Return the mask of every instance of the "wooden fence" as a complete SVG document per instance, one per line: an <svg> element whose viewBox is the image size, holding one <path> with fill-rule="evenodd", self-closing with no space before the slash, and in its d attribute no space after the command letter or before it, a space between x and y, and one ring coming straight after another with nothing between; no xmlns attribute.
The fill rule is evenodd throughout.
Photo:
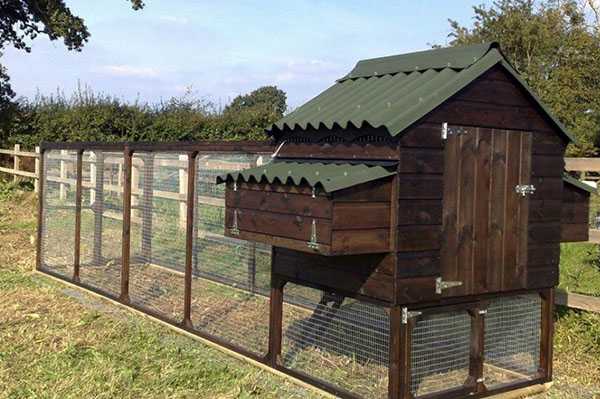
<svg viewBox="0 0 600 399"><path fill-rule="evenodd" d="M0 154L12 156L13 158L13 167L11 168L0 166L0 172L3 172L12 175L14 181L19 181L20 178L29 178L34 180L35 191L37 194L39 187L39 167L40 163L39 158L39 147L35 147L35 152L21 151L20 144L15 144L13 149L0 149ZM21 169L22 158L35 158L35 168L33 172Z"/></svg>

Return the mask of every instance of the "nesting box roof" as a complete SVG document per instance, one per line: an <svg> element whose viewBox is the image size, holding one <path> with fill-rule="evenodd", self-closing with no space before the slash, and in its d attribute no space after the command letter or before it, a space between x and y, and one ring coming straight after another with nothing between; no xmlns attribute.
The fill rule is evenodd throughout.
<svg viewBox="0 0 600 399"><path fill-rule="evenodd" d="M376 165L341 163L297 162L275 160L266 165L230 173L217 177L218 184L226 181L287 184L298 186L306 184L314 188L321 189L328 193L351 187L360 184L390 176L396 173L395 167L390 170L382 166Z"/></svg>
<svg viewBox="0 0 600 399"><path fill-rule="evenodd" d="M510 73L558 129L570 141L574 141L567 130L549 111L534 94L502 54L497 43L487 43L462 47L444 48L359 61L351 72L337 81L334 85L281 119L266 131L276 136L284 130L298 130L346 128L360 128L366 126L377 128L385 127L391 136L398 136L408 127L426 115L491 68L499 64Z"/></svg>

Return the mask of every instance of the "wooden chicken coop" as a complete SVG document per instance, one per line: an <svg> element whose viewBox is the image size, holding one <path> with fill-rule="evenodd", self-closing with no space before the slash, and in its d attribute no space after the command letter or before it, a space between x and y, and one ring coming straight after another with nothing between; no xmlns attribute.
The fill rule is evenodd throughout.
<svg viewBox="0 0 600 399"><path fill-rule="evenodd" d="M552 380L553 289L558 284L560 242L587 240L589 187L564 173L564 148L574 139L530 90L495 43L464 47L440 49L360 61L350 73L268 129L277 149L271 160L259 166L221 175L217 181L226 183L226 236L272 245L269 353L270 364L279 369L286 361L282 353L282 308L287 285L310 287L322 293L321 305L333 313L345 298L379 306L388 323L381 328L390 333L384 357L388 363L387 392L388 398L481 397Z"/></svg>

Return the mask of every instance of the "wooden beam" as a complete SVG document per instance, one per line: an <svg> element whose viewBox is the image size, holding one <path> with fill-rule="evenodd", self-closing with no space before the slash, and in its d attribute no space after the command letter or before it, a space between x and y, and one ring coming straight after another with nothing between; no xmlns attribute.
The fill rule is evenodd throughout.
<svg viewBox="0 0 600 399"><path fill-rule="evenodd" d="M283 289L286 283L286 281L271 273L270 309L269 318L269 328L268 351L266 356L266 360L272 367L276 367L279 363L280 355L281 357L282 339L283 301ZM275 256L276 248L272 252L272 263Z"/></svg>
<svg viewBox="0 0 600 399"><path fill-rule="evenodd" d="M542 310L540 352L540 373L542 378L548 382L552 380L553 368L552 369L553 361L552 362L553 354L554 316L554 305L555 301L554 292L554 288L544 289L540 294L542 299Z"/></svg>
<svg viewBox="0 0 600 399"><path fill-rule="evenodd" d="M390 308L389 315L390 328L389 351L389 357L390 361L389 368L388 395L388 399L411 399L410 382L411 373L410 348L410 338L411 332L414 326L414 319L408 318L406 323L402 323L402 307L399 305L395 305Z"/></svg>
<svg viewBox="0 0 600 399"><path fill-rule="evenodd" d="M123 205L122 248L121 282L121 291L120 300L124 303L129 303L130 301L129 295L130 249L131 217L131 184L132 162L132 153L127 145L126 145L123 153L124 159L124 182Z"/></svg>
<svg viewBox="0 0 600 399"><path fill-rule="evenodd" d="M44 153L44 149L40 150L39 167L40 172L39 187L38 203L37 226L36 257L36 270L41 270L42 266L42 240L43 236L42 234L44 222L43 217L43 207L45 199L45 194L44 190L45 184L44 178L45 174Z"/></svg>
<svg viewBox="0 0 600 399"><path fill-rule="evenodd" d="M187 183L186 223L185 227L186 233L186 255L185 262L184 295L184 313L183 324L188 327L193 328L191 317L192 278L193 268L193 253L194 231L194 216L195 194L196 164L197 152L192 152L188 154Z"/></svg>
<svg viewBox="0 0 600 399"><path fill-rule="evenodd" d="M569 171L592 172L600 172L600 158L587 158L565 157L565 169Z"/></svg>
<svg viewBox="0 0 600 399"><path fill-rule="evenodd" d="M74 255L74 263L73 280L77 282L80 281L80 265L81 221L82 193L82 163L83 150L77 150L76 172L77 180L75 198L75 232Z"/></svg>
<svg viewBox="0 0 600 399"><path fill-rule="evenodd" d="M572 308L591 312L600 313L600 297L596 297L574 293L569 293L563 290L556 290L555 295L555 304Z"/></svg>

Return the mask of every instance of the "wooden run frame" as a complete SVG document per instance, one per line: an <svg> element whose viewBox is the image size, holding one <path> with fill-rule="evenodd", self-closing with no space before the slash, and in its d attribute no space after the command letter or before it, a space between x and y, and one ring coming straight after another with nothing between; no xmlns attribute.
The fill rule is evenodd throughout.
<svg viewBox="0 0 600 399"><path fill-rule="evenodd" d="M271 279L268 351L266 355L261 356L212 334L197 330L193 327L190 316L192 296L191 292L194 230L193 226L195 194L195 173L198 152L223 152L270 153L274 147L267 143L169 143L163 144L141 143L43 143L40 147L40 177L39 186L42 196L39 200L36 266L37 270L116 301L180 329L209 341L342 398L359 398L356 394L302 372L285 367L281 363L283 291L286 284L296 281L272 274ZM130 250L132 157L137 152L148 153L147 160L156 152L179 152L188 156L187 208L185 273L184 278L184 317L180 323L129 300L129 262ZM79 273L82 197L82 152L95 150L122 152L124 157L124 172L121 287L119 296L80 281ZM454 308L467 310L471 317L471 341L469 377L462 388L423 396L418 398L457 398L467 396L477 398L550 381L552 376L551 362L552 351L554 289L515 291L501 294L505 296L536 292L542 297L542 320L541 327L540 368L535 378L505 385L488 391L482 381L485 315L482 311L489 300L501 296L493 294L454 298L443 298L436 302L422 303L409 307L413 311L432 312ZM75 211L75 238L73 275L68 277L44 268L42 261L42 246L44 215L45 177L44 153L50 150L71 150L77 153L77 171ZM415 325L415 319L403 320L403 313L407 310L401 303L380 304L388 309L390 324L389 399L413 399L410 389L411 335ZM96 185L100 185L97 195L102 195L102 168L96 168ZM397 207L392 207L391 220L397 220ZM397 198L397 180L391 194ZM145 165L144 173L152 173L151 166ZM152 201L145 192L141 201ZM94 222L97 229L102 217ZM102 158L96 161L102 164Z"/></svg>

